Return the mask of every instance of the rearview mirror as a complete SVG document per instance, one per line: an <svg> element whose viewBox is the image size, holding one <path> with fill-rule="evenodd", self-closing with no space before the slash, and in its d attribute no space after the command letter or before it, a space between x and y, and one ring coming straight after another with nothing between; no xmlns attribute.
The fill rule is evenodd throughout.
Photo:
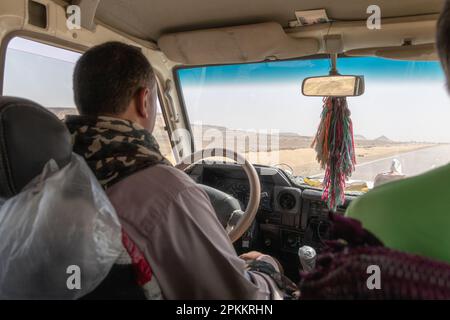
<svg viewBox="0 0 450 320"><path fill-rule="evenodd" d="M334 75L332 76L324 76L307 78L303 81L302 90L303 95L307 96L334 97L344 97L359 96L363 94L365 90L364 76L344 75Z"/></svg>

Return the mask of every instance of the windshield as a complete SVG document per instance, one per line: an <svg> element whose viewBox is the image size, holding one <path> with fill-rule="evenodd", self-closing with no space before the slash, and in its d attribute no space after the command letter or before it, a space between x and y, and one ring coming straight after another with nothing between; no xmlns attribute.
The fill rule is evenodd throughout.
<svg viewBox="0 0 450 320"><path fill-rule="evenodd" d="M243 153L253 164L276 165L282 164L297 176L319 178L324 174L317 162L311 144L319 123L323 99L302 96L301 85L304 77L326 75L331 67L328 59L301 60L220 66L184 68L176 70L193 131L197 150L206 147L226 147ZM413 176L446 164L450 162L450 103L445 88L445 80L439 62L398 61L371 57L357 58L342 58L337 61L340 74L364 75L366 83L366 91L363 96L348 98L349 107L352 113L358 165L352 179L373 182L378 174L396 171L405 176Z"/></svg>

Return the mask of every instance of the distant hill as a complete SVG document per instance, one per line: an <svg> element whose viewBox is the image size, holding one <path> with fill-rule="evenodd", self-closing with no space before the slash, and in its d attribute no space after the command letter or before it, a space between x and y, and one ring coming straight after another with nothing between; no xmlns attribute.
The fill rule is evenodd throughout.
<svg viewBox="0 0 450 320"><path fill-rule="evenodd" d="M355 136L354 134L354 139L357 140L367 140L367 138L365 136L356 134Z"/></svg>
<svg viewBox="0 0 450 320"><path fill-rule="evenodd" d="M244 141L244 145L240 145L247 151L253 151L287 150L293 150L305 148L311 148L314 137L310 136L303 136L296 133L288 132L279 132L278 137L262 133L258 135L256 132L251 131L228 129L224 127L209 125L200 126L192 123L195 141L201 141L205 147L216 143L228 146L232 149L235 144L237 139ZM376 139L369 139L362 135L355 135L355 139L357 147L365 147L388 146L399 144L383 135ZM237 150L240 152L246 152L243 150Z"/></svg>
<svg viewBox="0 0 450 320"><path fill-rule="evenodd" d="M392 142L392 140L387 137L383 135L384 136L381 136L375 139L374 141L381 142Z"/></svg>

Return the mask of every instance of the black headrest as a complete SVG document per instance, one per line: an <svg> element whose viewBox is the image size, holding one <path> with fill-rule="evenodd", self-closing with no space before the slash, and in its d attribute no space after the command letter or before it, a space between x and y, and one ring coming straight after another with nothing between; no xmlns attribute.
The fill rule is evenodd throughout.
<svg viewBox="0 0 450 320"><path fill-rule="evenodd" d="M34 178L42 172L44 166L50 159L54 159L61 168L70 162L72 151L71 136L64 124L53 114L41 106L31 101L19 98L7 97L0 97L0 198L8 198L14 196Z"/></svg>

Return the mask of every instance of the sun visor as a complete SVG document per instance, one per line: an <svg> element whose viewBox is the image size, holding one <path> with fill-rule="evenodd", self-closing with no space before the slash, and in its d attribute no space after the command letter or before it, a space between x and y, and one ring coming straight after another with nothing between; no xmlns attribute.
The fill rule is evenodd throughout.
<svg viewBox="0 0 450 320"><path fill-rule="evenodd" d="M374 56L391 59L400 60L430 61L434 61L438 60L438 57L435 46L434 44L424 44L420 45L413 45L394 47L374 48L362 49L358 49L347 51L346 54L348 56Z"/></svg>
<svg viewBox="0 0 450 320"><path fill-rule="evenodd" d="M316 39L308 38L295 39L287 36L280 24L273 22L265 23L232 27L202 30L169 34L163 36L159 39L158 44L161 50L173 61L188 65L228 64L233 63L258 62L260 61L278 59L287 59L316 54L319 49L319 43Z"/></svg>

